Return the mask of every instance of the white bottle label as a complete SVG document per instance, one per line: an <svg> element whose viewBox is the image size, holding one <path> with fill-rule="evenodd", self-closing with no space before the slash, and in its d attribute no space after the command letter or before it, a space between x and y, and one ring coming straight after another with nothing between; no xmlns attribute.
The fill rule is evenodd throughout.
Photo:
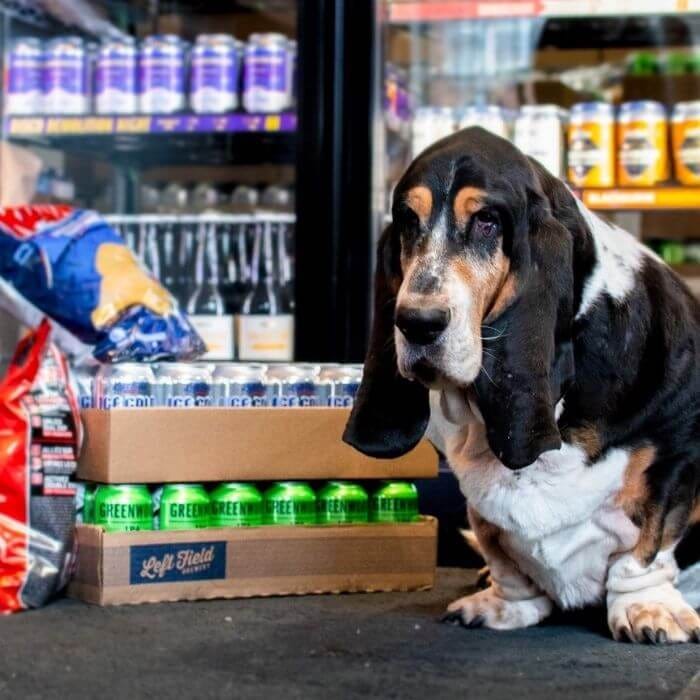
<svg viewBox="0 0 700 700"><path fill-rule="evenodd" d="M257 315L240 315L238 318L239 360L291 361L293 356L294 338L294 315L277 315L273 316Z"/></svg>
<svg viewBox="0 0 700 700"><path fill-rule="evenodd" d="M215 316L211 315L187 315L190 321L208 348L202 359L213 360L231 360L234 356L234 317L230 315Z"/></svg>

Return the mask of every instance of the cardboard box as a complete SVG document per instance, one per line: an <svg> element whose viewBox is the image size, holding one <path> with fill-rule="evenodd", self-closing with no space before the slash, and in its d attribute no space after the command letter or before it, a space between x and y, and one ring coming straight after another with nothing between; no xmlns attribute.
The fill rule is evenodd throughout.
<svg viewBox="0 0 700 700"><path fill-rule="evenodd" d="M437 475L437 453L426 440L402 458L384 460L366 457L341 441L341 437L349 414L348 408L304 408L159 408L98 410L89 408L82 413L85 429L85 439L77 472L79 479L108 483L153 483L245 480L316 479L431 478Z"/></svg>
<svg viewBox="0 0 700 700"><path fill-rule="evenodd" d="M69 596L100 605L187 600L327 593L424 590L433 586L436 565L437 521L433 518L423 517L415 523L323 526L237 528L121 533L104 533L98 526L77 526L78 556L77 571L68 589Z"/></svg>

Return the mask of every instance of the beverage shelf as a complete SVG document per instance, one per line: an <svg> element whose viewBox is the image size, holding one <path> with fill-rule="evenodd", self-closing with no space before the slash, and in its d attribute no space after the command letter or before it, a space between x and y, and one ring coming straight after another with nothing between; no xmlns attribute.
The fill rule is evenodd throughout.
<svg viewBox="0 0 700 700"><path fill-rule="evenodd" d="M459 0L442 1L438 0L394 0L389 7L389 21L394 23L447 21L507 17L594 17L636 15L667 15L686 14L700 11L700 0L608 0L604 3L600 0L477 0L473 2L466 2Z"/></svg>
<svg viewBox="0 0 700 700"><path fill-rule="evenodd" d="M74 116L46 116L36 117L12 116L4 118L4 138L15 142L41 146L70 152L90 154L94 158L117 160L121 157L138 160L142 164L152 162L159 165L197 163L285 163L294 161L295 152L296 114L290 113L265 115L260 114L235 113L223 115L201 115L197 114L108 116L98 115Z"/></svg>
<svg viewBox="0 0 700 700"><path fill-rule="evenodd" d="M292 113L272 114L268 115L262 114L235 113L222 115L180 114L174 115L127 115L111 116L97 115L75 116L50 116L36 117L14 116L6 117L4 121L4 133L10 138L38 136L94 136L103 135L237 133L288 133L296 131L296 115Z"/></svg>
<svg viewBox="0 0 700 700"><path fill-rule="evenodd" d="M688 187L675 187L671 186L654 188L612 188L608 189L598 188L585 189L577 191L583 202L589 209L615 211L625 210L638 211L652 211L700 209L700 188Z"/></svg>

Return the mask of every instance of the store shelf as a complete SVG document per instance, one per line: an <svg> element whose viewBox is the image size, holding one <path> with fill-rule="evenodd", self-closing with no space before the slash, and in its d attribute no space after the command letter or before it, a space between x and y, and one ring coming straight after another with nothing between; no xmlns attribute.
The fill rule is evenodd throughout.
<svg viewBox="0 0 700 700"><path fill-rule="evenodd" d="M681 210L696 209L700 208L700 188L684 187L660 187L658 188L633 188L585 189L578 192L584 204L592 210L601 210L618 211L622 210L641 211Z"/></svg>
<svg viewBox="0 0 700 700"><path fill-rule="evenodd" d="M228 162L243 163L266 162L292 162L295 151L296 114L290 113L269 115L236 113L225 115L205 115L183 114L179 115L81 116L9 117L4 120L4 137L15 142L77 153L88 153L100 159L138 158L141 164L155 163L163 165L188 162L211 163Z"/></svg>
<svg viewBox="0 0 700 700"><path fill-rule="evenodd" d="M448 21L470 19L525 17L589 17L687 14L700 11L700 0L605 0L524 0L476 0L468 3L463 0L437 1L394 0L389 7L389 21L396 23Z"/></svg>
<svg viewBox="0 0 700 700"><path fill-rule="evenodd" d="M171 134L293 132L296 128L296 115L291 113L269 115L236 113L224 115L202 115L198 114L105 116L101 115L76 116L6 117L4 123L4 133L9 137L50 136L85 136L127 134Z"/></svg>

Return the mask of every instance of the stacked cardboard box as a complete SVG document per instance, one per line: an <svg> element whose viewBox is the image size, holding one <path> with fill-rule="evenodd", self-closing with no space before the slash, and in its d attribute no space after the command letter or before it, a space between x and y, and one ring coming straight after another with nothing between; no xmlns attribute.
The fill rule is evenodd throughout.
<svg viewBox="0 0 700 700"><path fill-rule="evenodd" d="M78 525L79 556L77 569L68 594L96 604L111 604L295 594L427 589L433 585L436 556L437 521L426 517L412 523L204 529L187 531L147 531L128 533L106 533L96 526ZM143 483L343 479L359 480L432 478L437 475L437 456L428 442L401 458L381 461L357 453L340 440L349 411L341 408L261 408L239 409L201 408L149 408L83 411L86 439L78 470L80 479L103 483Z"/></svg>

